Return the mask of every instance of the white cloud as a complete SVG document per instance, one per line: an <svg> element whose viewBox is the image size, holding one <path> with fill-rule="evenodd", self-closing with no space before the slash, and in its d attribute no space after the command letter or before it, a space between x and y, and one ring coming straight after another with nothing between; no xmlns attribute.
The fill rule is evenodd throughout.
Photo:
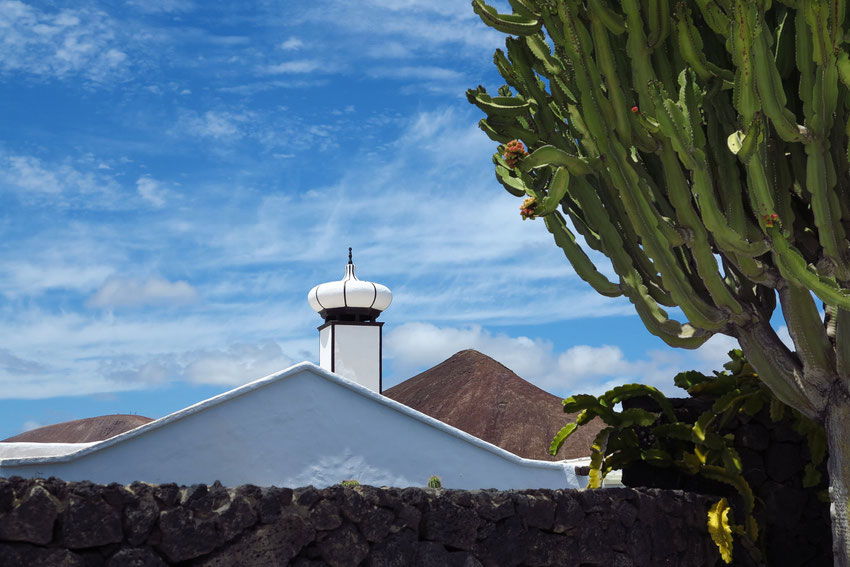
<svg viewBox="0 0 850 567"><path fill-rule="evenodd" d="M69 258L62 258L52 252L30 260L14 260L6 263L4 273L0 273L0 292L7 297L33 297L52 290L70 290L78 292L88 292L95 288L106 278L112 274L112 268L102 264L87 264L84 259L80 264L69 262Z"/></svg>
<svg viewBox="0 0 850 567"><path fill-rule="evenodd" d="M76 160L68 158L56 161L46 161L34 156L8 153L0 149L0 183L6 190L14 191L24 203L52 207L68 207L88 209L105 209L122 208L130 206L117 197L121 192L121 186L100 162L91 162L84 156Z"/></svg>
<svg viewBox="0 0 850 567"><path fill-rule="evenodd" d="M0 369L12 374L22 374L26 375L39 373L44 371L47 368L42 364L38 362L30 360L26 360L16 356L8 350L0 348Z"/></svg>
<svg viewBox="0 0 850 567"><path fill-rule="evenodd" d="M101 11L89 8L65 9L58 11L44 11L16 0L0 1L0 27L3 31L3 37L0 43L0 71L26 73L38 76L64 78L71 76L81 76L90 81L102 82L111 77L119 76L126 71L127 55L120 49L116 33L117 25L108 15Z"/></svg>
<svg viewBox="0 0 850 567"><path fill-rule="evenodd" d="M385 77L411 79L415 79L421 81L457 81L465 79L465 75L455 69L433 66L404 66L400 67L381 67L369 71L370 75L376 77Z"/></svg>
<svg viewBox="0 0 850 567"><path fill-rule="evenodd" d="M187 365L184 372L187 380L193 383L228 385L240 385L284 369L292 365L294 361L285 355L279 345L273 341L258 345L236 344L225 350L198 353L197 359Z"/></svg>
<svg viewBox="0 0 850 567"><path fill-rule="evenodd" d="M189 0L129 0L127 3L143 12L150 13L163 13L186 12L194 9L194 4Z"/></svg>
<svg viewBox="0 0 850 567"><path fill-rule="evenodd" d="M371 45L367 48L366 53L370 57L382 59L400 59L412 57L414 54L408 46L401 42L389 40L376 44Z"/></svg>
<svg viewBox="0 0 850 567"><path fill-rule="evenodd" d="M166 190L162 187L160 183L149 176L143 176L136 180L137 191L142 198L156 207L162 207L165 203Z"/></svg>
<svg viewBox="0 0 850 567"><path fill-rule="evenodd" d="M328 72L333 68L328 64L316 59L303 59L301 60L293 60L267 66L264 71L269 74L306 74L318 71Z"/></svg>
<svg viewBox="0 0 850 567"><path fill-rule="evenodd" d="M451 52L456 55L479 56L504 43L504 35L498 33L484 25L466 3L454 0L440 1L421 1L375 0L353 4L344 0L332 0L327 2L319 2L305 14L304 18L310 22L333 26L351 33L368 33L371 41L386 37L397 38L418 53ZM378 21L382 22L379 27L374 24Z"/></svg>
<svg viewBox="0 0 850 567"><path fill-rule="evenodd" d="M184 280L172 282L160 277L152 277L145 280L126 278L110 277L87 303L91 307L105 308L165 304L183 304L191 302L197 299L197 291Z"/></svg>
<svg viewBox="0 0 850 567"><path fill-rule="evenodd" d="M287 39L280 44L279 47L284 50L298 50L304 46L304 44L302 40L294 36Z"/></svg>
<svg viewBox="0 0 850 567"><path fill-rule="evenodd" d="M610 345L595 346L583 345L577 345L560 354L558 358L558 368L565 376L580 376L584 377L622 374L628 370L629 364L625 359L622 351L619 347Z"/></svg>
<svg viewBox="0 0 850 567"><path fill-rule="evenodd" d="M228 140L241 138L245 135L244 128L251 123L252 117L249 113L237 113L226 111L209 110L200 115L193 112L185 112L178 122L177 129L178 133L184 131L191 135L219 140Z"/></svg>

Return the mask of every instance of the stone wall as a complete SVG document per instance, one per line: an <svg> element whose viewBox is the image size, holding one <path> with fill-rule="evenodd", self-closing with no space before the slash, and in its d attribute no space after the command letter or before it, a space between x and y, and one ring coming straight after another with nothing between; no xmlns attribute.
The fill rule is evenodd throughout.
<svg viewBox="0 0 850 567"><path fill-rule="evenodd" d="M0 480L0 565L146 567L167 565L194 566L347 565L497 566L528 565L572 567L711 566L717 562L717 551L706 531L706 512L714 498L676 491L652 489L469 491L334 486L326 489L241 486L230 490L218 484L184 487L135 483L128 486L14 478Z"/></svg>

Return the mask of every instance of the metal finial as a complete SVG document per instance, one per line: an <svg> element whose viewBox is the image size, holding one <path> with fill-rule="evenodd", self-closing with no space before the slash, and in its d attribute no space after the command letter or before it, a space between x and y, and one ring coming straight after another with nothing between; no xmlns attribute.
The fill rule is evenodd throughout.
<svg viewBox="0 0 850 567"><path fill-rule="evenodd" d="M349 247L349 257L348 264L352 264L353 263L352 258L352 249L353 248Z"/></svg>

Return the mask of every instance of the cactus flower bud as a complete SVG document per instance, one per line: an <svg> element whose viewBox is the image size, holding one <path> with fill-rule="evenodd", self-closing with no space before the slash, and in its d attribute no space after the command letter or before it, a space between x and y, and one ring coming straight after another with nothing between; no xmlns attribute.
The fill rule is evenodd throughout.
<svg viewBox="0 0 850 567"><path fill-rule="evenodd" d="M631 112L635 113L639 112L639 110L638 106L634 106L631 108Z"/></svg>
<svg viewBox="0 0 850 567"><path fill-rule="evenodd" d="M522 203L520 211L522 219L525 220L530 218L534 218L534 209L537 205L537 200L533 197L528 197Z"/></svg>
<svg viewBox="0 0 850 567"><path fill-rule="evenodd" d="M518 140L512 140L505 145L505 152L504 156L506 163L510 168L514 168L520 158L528 154L523 144Z"/></svg>
<svg viewBox="0 0 850 567"><path fill-rule="evenodd" d="M775 223L779 221L779 216L776 214L771 214L767 215L767 214L763 216L763 218L764 222L767 227L773 227Z"/></svg>

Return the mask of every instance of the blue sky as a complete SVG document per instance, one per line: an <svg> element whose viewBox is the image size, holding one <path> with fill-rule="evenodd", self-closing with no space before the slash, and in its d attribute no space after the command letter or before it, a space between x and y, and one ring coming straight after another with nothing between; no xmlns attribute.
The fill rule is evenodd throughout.
<svg viewBox="0 0 850 567"><path fill-rule="evenodd" d="M602 298L577 278L541 222L521 221L519 203L494 180L490 158L496 146L476 128L481 113L465 101L464 90L482 84L494 91L500 84L491 56L505 39L479 22L467 2L452 0L318 0L313 2L152 0L66 3L0 0L0 287L0 439L38 425L108 413L137 413L155 418L303 360L318 361L317 317L305 299L313 284L342 278L350 245L361 277L390 286L395 300L385 314L385 384L395 384L465 348L476 348L502 361L521 376L558 395L599 391L617 383L643 381L675 393L671 377L680 370L717 368L735 342L720 336L695 353L668 348L644 330L627 301Z"/></svg>

